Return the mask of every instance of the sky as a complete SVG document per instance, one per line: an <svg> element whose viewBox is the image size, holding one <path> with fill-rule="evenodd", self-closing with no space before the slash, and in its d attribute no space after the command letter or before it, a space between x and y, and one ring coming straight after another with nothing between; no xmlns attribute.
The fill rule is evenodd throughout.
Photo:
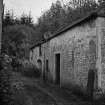
<svg viewBox="0 0 105 105"><path fill-rule="evenodd" d="M31 14L34 20L34 24L35 23L37 22L37 18L42 15L43 12L49 9L52 3L52 2L56 2L56 0L4 0L5 7L5 11L9 10L13 11L13 12L15 16L20 17L23 13L28 14L29 14L30 10L31 12Z"/></svg>
<svg viewBox="0 0 105 105"><path fill-rule="evenodd" d="M31 15L33 18L34 23L36 23L38 18L39 17L47 10L49 9L53 1L54 4L56 1L57 0L4 0L5 7L5 11L9 10L13 11L14 15L18 17L19 17L24 13L25 14L29 14L30 11L31 13ZM65 1L67 2L68 0L60 0L64 2Z"/></svg>

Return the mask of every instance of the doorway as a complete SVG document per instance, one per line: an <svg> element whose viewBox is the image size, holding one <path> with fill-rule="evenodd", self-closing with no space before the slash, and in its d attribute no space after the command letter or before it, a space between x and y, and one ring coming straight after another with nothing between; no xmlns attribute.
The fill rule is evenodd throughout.
<svg viewBox="0 0 105 105"><path fill-rule="evenodd" d="M46 61L46 71L48 72L49 71L49 67L48 58Z"/></svg>
<svg viewBox="0 0 105 105"><path fill-rule="evenodd" d="M55 82L56 84L60 84L60 54L55 54Z"/></svg>
<svg viewBox="0 0 105 105"><path fill-rule="evenodd" d="M48 80L48 76L49 68L48 58L46 61L46 80Z"/></svg>
<svg viewBox="0 0 105 105"><path fill-rule="evenodd" d="M42 62L39 58L37 61L38 67L38 69L42 71Z"/></svg>
<svg viewBox="0 0 105 105"><path fill-rule="evenodd" d="M89 45L90 56L89 60L90 66L91 68L89 69L95 69L96 63L96 45L94 41L92 40L90 40Z"/></svg>
<svg viewBox="0 0 105 105"><path fill-rule="evenodd" d="M96 45L94 40L90 40L89 45L89 53L90 51L89 56L89 67L88 76L87 87L87 91L92 93L90 94L93 95L93 91L94 87L96 90L98 86L98 80L97 82L98 78L97 75L96 62Z"/></svg>

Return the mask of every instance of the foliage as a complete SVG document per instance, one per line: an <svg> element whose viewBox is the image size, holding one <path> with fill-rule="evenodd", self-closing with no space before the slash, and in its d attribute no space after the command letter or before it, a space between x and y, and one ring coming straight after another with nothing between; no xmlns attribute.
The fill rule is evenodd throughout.
<svg viewBox="0 0 105 105"><path fill-rule="evenodd" d="M24 50L21 48L23 47L20 47L23 42L23 40L25 37L22 33L16 30L7 30L7 28L5 32L4 30L3 36L3 40L4 44L3 42L3 48L7 50L7 53L9 53L9 55L13 55L16 56L18 52L19 53L22 53L20 51ZM7 35L8 35L8 36L7 37Z"/></svg>
<svg viewBox="0 0 105 105"><path fill-rule="evenodd" d="M33 35L31 34L34 34L34 30L31 28L25 25L11 25L13 26L8 26L4 28L3 32L2 41L2 52L6 52L7 54L11 56L15 56L19 58L25 57L26 56L30 56L25 54L27 53L28 55L29 50L28 52L31 42L31 38L29 38Z"/></svg>
<svg viewBox="0 0 105 105"><path fill-rule="evenodd" d="M100 7L101 7L105 8L105 0L98 0Z"/></svg>
<svg viewBox="0 0 105 105"><path fill-rule="evenodd" d="M4 16L3 21L3 27L5 27L9 25L17 25L15 24L23 25L27 25L33 27L33 19L31 15L31 11L28 16L27 14L22 14L20 18L15 17L13 13L12 11L12 13L9 11L7 11Z"/></svg>
<svg viewBox="0 0 105 105"><path fill-rule="evenodd" d="M9 64L4 66L6 67L8 68L4 68L3 63L4 64L7 64L4 59L3 57L1 60L0 58L1 62L0 65L2 65L3 67L0 71L0 96L2 105L9 105L11 101L11 95L12 91L11 93L10 88L11 87L10 84L10 79L12 71L11 66Z"/></svg>
<svg viewBox="0 0 105 105"><path fill-rule="evenodd" d="M42 40L44 39L44 35L47 34L49 34L49 36L52 36L56 31L61 30L65 27L71 24L72 24L72 22L76 21L81 18L83 17L90 12L97 9L98 7L98 5L95 0L70 0L66 3L62 2L58 0L55 2L57 3L52 3L52 4L49 10L46 11L43 15L38 18L38 22L35 24L33 24L33 19L30 12L29 15L23 14L20 19L14 17L13 13L11 14L9 10L4 17L3 25L4 27L3 29L9 25L9 26L12 25L13 27L17 24L21 26L21 25L25 25L25 27L27 26L32 27L34 31L35 32L30 35L30 33L27 38L24 37L23 33L17 31L20 31L18 30L11 30L11 32L6 32L8 29L7 30L3 30L4 32L3 33L6 38L4 42L4 38L3 41L3 43L7 41L8 44L3 44L3 47L4 45L6 49L13 49L10 51L15 52L17 51L19 53L18 51L20 51L20 47L18 46L21 46L23 38L24 40L29 39L27 42L30 40L31 44L32 45L36 43L38 42L36 41ZM15 40L18 35L18 41ZM24 30L27 31L27 30L28 29ZM6 40L9 39L8 41ZM22 48L21 51L23 50ZM9 44L10 42L10 46ZM16 38L13 38L14 37ZM14 39L11 39L12 38Z"/></svg>
<svg viewBox="0 0 105 105"><path fill-rule="evenodd" d="M33 19L31 15L31 13L29 13L29 15L24 14L19 18L15 17L12 11L12 14L11 11L7 11L4 16L3 21L3 28L2 43L2 52L8 53L8 55L13 56L17 56L15 57L21 58L25 56L29 56L25 54L28 52L29 53L29 51L28 51L31 43L31 39L34 39L30 37L32 37L32 34L34 34L33 23Z"/></svg>
<svg viewBox="0 0 105 105"><path fill-rule="evenodd" d="M36 66L30 64L26 64L26 66L22 66L22 68L19 68L22 70L18 70L22 73L21 74L27 77L33 77L37 78L41 76L41 71L40 70L36 68Z"/></svg>
<svg viewBox="0 0 105 105"><path fill-rule="evenodd" d="M44 38L44 34L46 33L50 33L49 37L50 36L54 34L52 33L54 33L58 30L60 30L68 25L69 25L73 22L83 17L90 12L97 9L98 6L96 2L94 1L96 0L71 0L67 3L64 3L58 0L55 2L57 3L52 3L52 4L49 10L46 11L43 15L39 17L38 22L35 26L35 30L38 37L43 38ZM34 36L33 37L34 39Z"/></svg>
<svg viewBox="0 0 105 105"><path fill-rule="evenodd" d="M22 14L20 18L15 18L13 12L12 14L9 10L5 15L3 20L3 26L6 27L8 25L17 25L15 24L22 25L31 26L35 31L35 33L31 36L31 40L32 44L35 44L36 42L36 40L40 40L44 39L44 34L49 33L51 34L49 36L53 35L53 33L54 33L58 30L60 30L73 22L83 17L88 13L93 10L97 9L98 6L96 2L94 1L96 0L70 0L66 3L62 2L59 0L57 0L56 3L52 3L52 4L49 10L48 10L44 13L43 14L43 15L38 18L38 22L35 24L33 23L33 19L30 12L29 15L23 14Z"/></svg>
<svg viewBox="0 0 105 105"><path fill-rule="evenodd" d="M10 14L9 10L5 15L3 21L3 26L12 25L13 25L14 21L12 14Z"/></svg>
<svg viewBox="0 0 105 105"><path fill-rule="evenodd" d="M33 21L30 13L29 12L29 16L28 16L24 14L21 16L20 21L21 24L32 25L33 23Z"/></svg>

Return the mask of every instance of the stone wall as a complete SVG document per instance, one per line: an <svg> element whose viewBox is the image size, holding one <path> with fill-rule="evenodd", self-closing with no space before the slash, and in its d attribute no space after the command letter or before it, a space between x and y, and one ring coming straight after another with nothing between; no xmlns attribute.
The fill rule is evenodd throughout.
<svg viewBox="0 0 105 105"><path fill-rule="evenodd" d="M55 81L56 72L55 69L55 54L59 53L60 55L60 85L62 86L72 84L78 85L83 88L85 88L87 85L87 79L89 67L89 41L92 40L93 40L96 45L96 49L97 49L97 45L96 43L97 39L96 32L96 20L94 20L94 21L81 24L82 25L77 25L77 26L69 30L54 38L47 42L47 44L43 44L43 52L44 56L43 58L44 60L48 59L49 63L49 73L47 73L48 77L52 78L53 81ZM42 65L45 65L45 61L44 64Z"/></svg>
<svg viewBox="0 0 105 105"><path fill-rule="evenodd" d="M101 68L99 73L100 73L99 77L100 75L100 82L101 80L100 85L103 90L105 90L105 18L99 18L99 20L97 24L97 27L99 31L98 32L98 33L100 37L100 41L101 53Z"/></svg>
<svg viewBox="0 0 105 105"><path fill-rule="evenodd" d="M39 52L39 46L35 47L35 48L31 50L30 55L30 62L37 67L38 67L38 62L36 62L40 59Z"/></svg>
<svg viewBox="0 0 105 105"><path fill-rule="evenodd" d="M98 18L82 23L76 26L56 37L52 39L41 45L42 55L40 58L39 53L39 47L35 47L33 50L33 54L31 50L30 57L32 60L33 64L37 64L37 59L39 59L39 57L42 61L42 74L47 78L45 79L50 80L54 82L55 83L56 76L56 72L55 55L59 53L60 55L60 86L66 86L68 87L72 85L77 85L81 87L83 90L83 88L86 89L88 77L88 71L90 67L90 63L95 62L96 64L97 72L96 70L97 76L97 77L95 81L95 86L97 86L103 89L105 89L105 23L105 19L101 17L98 17ZM48 60L48 70L46 70L46 63Z"/></svg>

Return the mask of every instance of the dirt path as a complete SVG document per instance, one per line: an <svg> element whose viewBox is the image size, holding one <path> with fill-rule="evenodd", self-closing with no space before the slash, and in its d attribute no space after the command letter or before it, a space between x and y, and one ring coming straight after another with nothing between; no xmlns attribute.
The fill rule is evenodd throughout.
<svg viewBox="0 0 105 105"><path fill-rule="evenodd" d="M66 94L67 92L66 93L61 90L60 92L59 89L60 88L52 88L54 87L47 88L46 85L41 84L39 80L37 79L35 79L27 78L18 73L13 72L11 80L12 82L13 95L13 99L15 104L12 105L91 105L87 102L82 101L84 100L79 99L75 96L70 93L70 95Z"/></svg>
<svg viewBox="0 0 105 105"><path fill-rule="evenodd" d="M56 105L56 103L54 99L48 95L46 94L42 91L33 85L33 83L27 78L23 77L19 74L17 73L13 73L12 76L11 80L12 82L12 86L13 96L12 94L13 104L16 105Z"/></svg>

